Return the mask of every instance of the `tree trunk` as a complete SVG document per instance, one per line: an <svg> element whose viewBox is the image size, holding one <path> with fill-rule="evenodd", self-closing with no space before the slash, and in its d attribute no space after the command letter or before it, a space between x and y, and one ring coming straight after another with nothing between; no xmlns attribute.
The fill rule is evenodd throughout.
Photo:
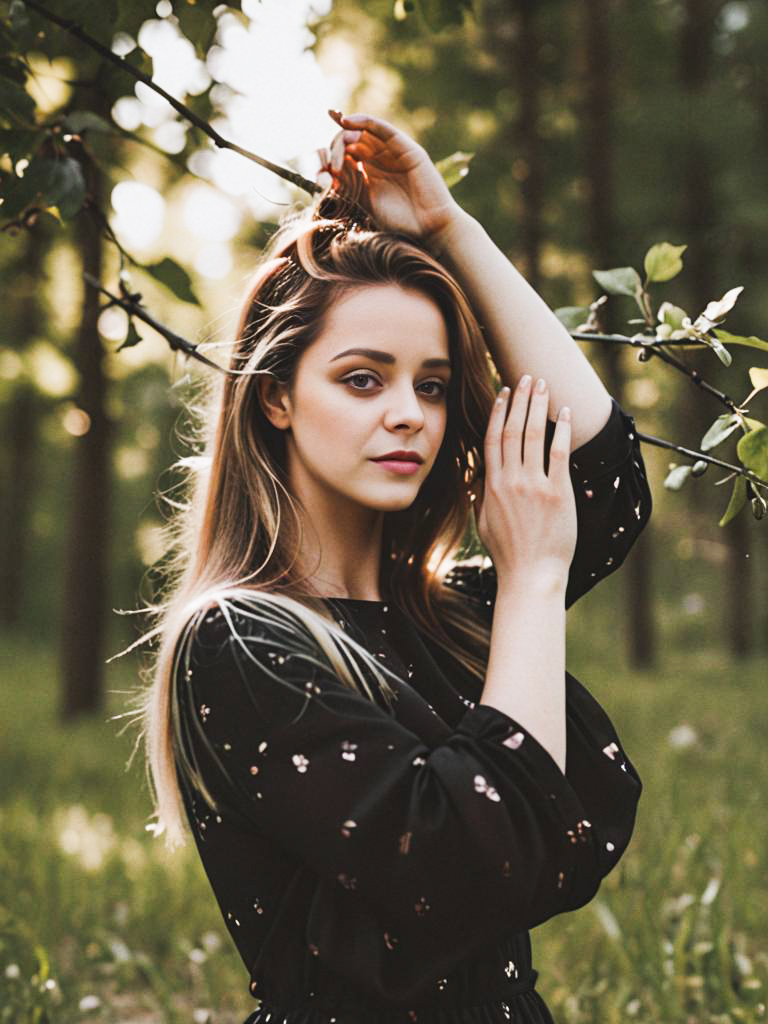
<svg viewBox="0 0 768 1024"><path fill-rule="evenodd" d="M615 90L608 5L607 0L583 0L584 71L584 100L582 117L586 147L585 165L588 182L588 245L595 267L612 267L621 262L625 255L617 251L617 237L614 209L614 116L612 102ZM636 668L651 668L656 664L657 646L654 614L652 565L653 545L653 524L649 523L626 562L624 570L625 619L629 663ZM622 349L618 346L606 346L601 360L607 387L620 403L624 404L625 379L621 361ZM608 330L619 329L617 324L605 323Z"/></svg>
<svg viewBox="0 0 768 1024"><path fill-rule="evenodd" d="M482 25L483 48L495 58L502 81L508 82L517 97L517 112L504 122L499 137L500 151L516 155L511 161L509 173L514 177L520 196L519 226L515 260L526 279L537 292L541 292L541 270L543 179L542 149L539 128L539 96L541 76L538 55L540 44L536 24L536 5L534 0L494 0L485 6Z"/></svg>
<svg viewBox="0 0 768 1024"><path fill-rule="evenodd" d="M15 389L7 411L7 425L5 433L9 446L8 459L8 485L6 489L4 524L1 553L3 586L0 590L0 623L12 627L18 625L21 615L24 590L25 566L34 489L37 442L37 421L40 403L38 393L32 381L24 377ZM21 293L16 329L20 349L24 349L32 339L40 333L42 314L40 295L43 287L43 264L48 242L47 234L39 223L28 235L26 248L15 282Z"/></svg>
<svg viewBox="0 0 768 1024"><path fill-rule="evenodd" d="M92 288L84 286L81 321L76 339L74 358L80 377L78 406L89 418L89 427L83 435L76 438L64 602L62 612L61 662L63 678L61 714L64 719L99 710L103 704L104 650L107 601L108 538L110 498L110 449L111 431L105 405L107 382L103 367L103 348L97 325L100 303L98 293ZM76 223L78 245L83 271L101 280L104 242L98 221L86 209L78 215ZM104 190L99 168L88 162L88 193L100 208Z"/></svg>
<svg viewBox="0 0 768 1024"><path fill-rule="evenodd" d="M721 4L720 0L685 0L679 52L680 77L687 103L687 115L683 127L685 142L683 161L683 213L688 249L686 253L687 277L692 283L691 294L696 308L689 311L695 316L710 299L718 298L718 247L715 235L718 222L718 204L712 188L713 174L710 155L711 127L706 109L706 92L713 62L712 41ZM744 511L723 529L722 538L727 550L725 573L728 645L732 654L742 658L752 649L753 603L750 598L752 587L748 523L742 518L750 512ZM682 412L687 434L693 432L692 446L696 447L709 425L723 408L719 408L698 389L690 387L687 392L686 408ZM686 362L706 379L727 392L729 388L717 363L710 355L693 353ZM689 486L686 496L691 506L691 521L695 523L699 493ZM723 512L726 499L723 494Z"/></svg>
<svg viewBox="0 0 768 1024"><path fill-rule="evenodd" d="M543 172L538 122L539 118L539 83L538 50L540 44L535 23L536 11L536 0L517 0L514 5L519 27L515 57L515 72L520 105L516 134L517 147L521 160L520 187L522 199L521 223L522 245L526 278L538 293L541 289L541 250L542 238L541 225L543 186Z"/></svg>

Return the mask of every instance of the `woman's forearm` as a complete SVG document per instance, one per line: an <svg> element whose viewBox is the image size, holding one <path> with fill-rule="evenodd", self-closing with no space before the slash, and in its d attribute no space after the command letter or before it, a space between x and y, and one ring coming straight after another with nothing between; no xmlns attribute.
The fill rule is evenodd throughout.
<svg viewBox="0 0 768 1024"><path fill-rule="evenodd" d="M606 424L611 411L610 396L599 377L577 344L544 301L493 242L481 224L458 207L455 217L431 242L432 251L455 275L463 287L484 330L486 343L502 381L513 389L524 372L546 379L550 390L549 418L555 420L561 405L568 405L572 412L572 450L589 440Z"/></svg>
<svg viewBox="0 0 768 1024"><path fill-rule="evenodd" d="M480 702L497 708L516 720L547 750L564 774L566 766L565 677L566 632L565 579L541 577L533 580L500 581L495 604L489 657L485 683Z"/></svg>

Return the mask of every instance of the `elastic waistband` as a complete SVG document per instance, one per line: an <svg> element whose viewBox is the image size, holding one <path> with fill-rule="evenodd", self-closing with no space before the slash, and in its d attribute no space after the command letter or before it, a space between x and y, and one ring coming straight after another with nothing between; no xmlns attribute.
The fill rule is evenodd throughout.
<svg viewBox="0 0 768 1024"><path fill-rule="evenodd" d="M315 1024L314 1014L331 1017L337 1014L355 1012L369 1014L379 1024L409 1020L417 1021L430 1016L438 1019L442 1012L449 1011L451 1016L491 1003L499 1003L534 990L539 972L532 968L527 974L513 979L500 980L498 984L483 989L481 1002L457 1004L446 997L444 1002L438 999L426 1004L415 1004L407 1006L378 1005L374 1007L369 1004L352 1005L342 1002L331 1007L312 1001L288 1008L282 1008L264 1001L246 1019L242 1024L282 1024L286 1021L290 1024L295 1020L301 1024Z"/></svg>

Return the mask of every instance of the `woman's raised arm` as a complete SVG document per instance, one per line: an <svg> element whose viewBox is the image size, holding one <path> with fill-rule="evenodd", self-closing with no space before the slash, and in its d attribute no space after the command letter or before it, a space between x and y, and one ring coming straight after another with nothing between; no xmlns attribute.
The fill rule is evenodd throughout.
<svg viewBox="0 0 768 1024"><path fill-rule="evenodd" d="M367 177L369 206L380 227L408 233L422 241L455 275L464 289L484 330L486 344L503 382L513 389L524 372L547 380L550 393L549 419L556 420L561 405L572 408L572 450L590 440L607 423L612 408L609 394L587 358L545 302L495 244L480 223L463 210L454 199L425 150L409 136L383 120L365 115L353 115L340 118L341 130L332 143L329 171L338 174L345 156L363 163Z"/></svg>

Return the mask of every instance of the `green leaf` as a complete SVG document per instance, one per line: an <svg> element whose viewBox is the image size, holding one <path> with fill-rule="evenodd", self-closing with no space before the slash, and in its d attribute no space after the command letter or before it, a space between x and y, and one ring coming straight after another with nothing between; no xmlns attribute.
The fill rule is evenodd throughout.
<svg viewBox="0 0 768 1024"><path fill-rule="evenodd" d="M676 491L680 490L683 485L691 474L692 465L683 465L672 468L665 479L663 485L666 489Z"/></svg>
<svg viewBox="0 0 768 1024"><path fill-rule="evenodd" d="M676 246L667 242L662 242L651 247L645 255L644 264L645 273L649 282L660 282L667 281L675 277L682 269L683 265L681 257L688 245Z"/></svg>
<svg viewBox="0 0 768 1024"><path fill-rule="evenodd" d="M555 315L562 325L570 331L575 331L585 323L589 314L589 306L563 306L555 310Z"/></svg>
<svg viewBox="0 0 768 1024"><path fill-rule="evenodd" d="M735 517L745 504L746 500L746 479L741 475L736 477L728 506L723 516L719 522L719 526L724 526Z"/></svg>
<svg viewBox="0 0 768 1024"><path fill-rule="evenodd" d="M204 59L213 43L218 27L218 22L213 13L214 4L199 3L191 4L187 2L174 4L174 12L179 21L179 26L183 34L195 47L198 56Z"/></svg>
<svg viewBox="0 0 768 1024"><path fill-rule="evenodd" d="M133 319L129 320L127 335L125 339L115 351L119 352L126 348L133 347L144 340L138 332L134 324Z"/></svg>
<svg viewBox="0 0 768 1024"><path fill-rule="evenodd" d="M17 83L23 87L27 79L27 72L26 65L18 58L13 54L8 54L0 58L0 77L6 78Z"/></svg>
<svg viewBox="0 0 768 1024"><path fill-rule="evenodd" d="M16 34L25 31L29 26L29 16L27 6L20 0L11 0L8 11L8 15L12 31Z"/></svg>
<svg viewBox="0 0 768 1024"><path fill-rule="evenodd" d="M54 166L50 184L45 196L47 206L56 206L64 219L70 219L76 215L82 207L86 193L86 187L81 166L78 161L71 158L64 158L52 161Z"/></svg>
<svg viewBox="0 0 768 1024"><path fill-rule="evenodd" d="M747 337L734 335L722 329L715 329L714 333L721 342L731 345L740 345L760 349L764 351L768 351L768 341L760 339L755 336L751 336Z"/></svg>
<svg viewBox="0 0 768 1024"><path fill-rule="evenodd" d="M34 158L29 163L23 175L11 175L0 184L0 195L4 200L0 209L3 217L12 218L17 216L48 189L52 175L52 160L43 158Z"/></svg>
<svg viewBox="0 0 768 1024"><path fill-rule="evenodd" d="M737 429L739 425L739 421L738 417L731 413L726 413L717 417L707 431L702 439L700 446L702 450L706 452L718 445Z"/></svg>
<svg viewBox="0 0 768 1024"><path fill-rule="evenodd" d="M0 189L4 202L0 208L4 217L15 217L33 203L48 207L56 207L62 218L67 219L74 216L82 206L85 198L85 184L81 165L70 157L63 157L57 160L39 157L30 161L23 176L19 177L15 175L7 180Z"/></svg>
<svg viewBox="0 0 768 1024"><path fill-rule="evenodd" d="M0 25L7 29L2 40L3 52L26 56L31 50L44 51L46 41L44 37L39 34L46 25L50 28L50 23L45 21L40 15L30 9L23 0L13 0L8 7L8 12L6 24L0 17Z"/></svg>
<svg viewBox="0 0 768 1024"><path fill-rule="evenodd" d="M768 481L768 427L762 426L743 435L737 443L737 452L742 464L764 480Z"/></svg>
<svg viewBox="0 0 768 1024"><path fill-rule="evenodd" d="M137 69L147 74L151 77L153 73L153 63L152 59L138 44L133 50L122 58L125 61Z"/></svg>
<svg viewBox="0 0 768 1024"><path fill-rule="evenodd" d="M33 99L20 84L5 77L0 77L0 124L8 128L21 127L28 128L34 125L36 105Z"/></svg>
<svg viewBox="0 0 768 1024"><path fill-rule="evenodd" d="M768 387L768 368L754 367L750 367L748 372L753 388L753 394Z"/></svg>
<svg viewBox="0 0 768 1024"><path fill-rule="evenodd" d="M166 257L156 264L142 265L142 269L149 273L155 279L167 287L180 300L194 304L200 305L200 301L193 291L191 279L188 273L175 261Z"/></svg>
<svg viewBox="0 0 768 1024"><path fill-rule="evenodd" d="M732 356L724 346L719 339L708 337L707 343L713 350L724 365L728 367L732 362Z"/></svg>
<svg viewBox="0 0 768 1024"><path fill-rule="evenodd" d="M669 325L674 330L679 330L683 329L683 321L688 315L685 310L665 300L660 307L658 313L659 322Z"/></svg>
<svg viewBox="0 0 768 1024"><path fill-rule="evenodd" d="M442 176L448 188L452 188L468 174L469 170L469 164L475 154L458 151L438 161L435 165Z"/></svg>
<svg viewBox="0 0 768 1024"><path fill-rule="evenodd" d="M8 154L14 166L22 157L31 160L44 141L48 138L50 133L45 129L0 129L0 152Z"/></svg>
<svg viewBox="0 0 768 1024"><path fill-rule="evenodd" d="M94 112L85 110L87 111L74 111L68 114L65 119L63 125L65 131L74 134L79 134L87 130L91 130L103 132L113 132L115 127Z"/></svg>
<svg viewBox="0 0 768 1024"><path fill-rule="evenodd" d="M642 283L639 275L633 267L624 267L605 270L593 270L593 276L604 290L610 294L636 296L642 291Z"/></svg>

